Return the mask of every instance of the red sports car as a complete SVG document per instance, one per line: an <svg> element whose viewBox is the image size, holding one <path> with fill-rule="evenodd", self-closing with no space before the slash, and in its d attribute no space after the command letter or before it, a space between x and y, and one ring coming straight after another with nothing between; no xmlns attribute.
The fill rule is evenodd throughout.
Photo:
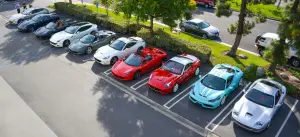
<svg viewBox="0 0 300 137"><path fill-rule="evenodd" d="M164 61L167 57L167 53L161 49L148 47L143 49L140 53L134 53L115 63L111 70L113 76L121 80L130 80L137 79L143 74L154 68L156 68L162 65L163 59Z"/></svg>
<svg viewBox="0 0 300 137"><path fill-rule="evenodd" d="M169 94L167 93L177 92L179 88L179 85L186 81L188 81L192 76L199 75L200 71L199 66L200 68L200 60L196 57L191 55L185 54L181 54L183 55L176 56L172 58L168 61L162 65L162 66L151 73L148 83L149 88L157 92L159 92L163 94Z"/></svg>

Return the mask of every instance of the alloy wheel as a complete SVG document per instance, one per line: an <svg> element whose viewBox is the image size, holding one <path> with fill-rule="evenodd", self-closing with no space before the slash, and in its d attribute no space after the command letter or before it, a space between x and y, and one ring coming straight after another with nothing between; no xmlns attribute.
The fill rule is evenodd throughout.
<svg viewBox="0 0 300 137"><path fill-rule="evenodd" d="M88 54L92 53L92 47L87 47L86 53Z"/></svg>

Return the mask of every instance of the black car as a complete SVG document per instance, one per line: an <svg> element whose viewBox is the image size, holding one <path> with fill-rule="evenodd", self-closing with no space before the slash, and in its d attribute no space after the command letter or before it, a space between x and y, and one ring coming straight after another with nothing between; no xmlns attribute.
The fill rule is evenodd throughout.
<svg viewBox="0 0 300 137"><path fill-rule="evenodd" d="M49 38L54 34L60 31L64 30L68 27L76 23L76 21L68 20L60 20L61 24L62 25L58 25L58 23L54 21L49 23L45 26L41 27L34 32L35 35L39 38Z"/></svg>
<svg viewBox="0 0 300 137"><path fill-rule="evenodd" d="M55 14L41 14L37 15L31 19L29 20L27 20L23 22L18 25L18 30L24 32L32 32L39 28L40 27L45 25L49 23L50 22L59 20L59 16Z"/></svg>

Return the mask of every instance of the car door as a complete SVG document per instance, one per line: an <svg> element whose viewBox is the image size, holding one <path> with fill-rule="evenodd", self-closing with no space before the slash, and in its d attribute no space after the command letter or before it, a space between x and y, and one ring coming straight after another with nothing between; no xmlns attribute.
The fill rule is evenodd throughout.
<svg viewBox="0 0 300 137"><path fill-rule="evenodd" d="M191 23L190 28L190 32L197 35L198 33L198 25L196 23L192 22Z"/></svg>
<svg viewBox="0 0 300 137"><path fill-rule="evenodd" d="M206 34L206 31L204 31L205 25L206 27L205 22L201 22L198 24L197 33L199 35Z"/></svg>
<svg viewBox="0 0 300 137"><path fill-rule="evenodd" d="M137 42L130 42L125 45L127 46L125 46L128 53L128 54L135 53L136 52L138 47L136 46Z"/></svg>
<svg viewBox="0 0 300 137"><path fill-rule="evenodd" d="M102 36L98 36L96 37L92 46L94 50L99 49L97 48L101 48L99 47L106 45L104 43L105 39L104 41L105 38L101 35Z"/></svg>
<svg viewBox="0 0 300 137"><path fill-rule="evenodd" d="M234 87L233 80L233 76L230 76L226 81L226 86L225 91L226 89L226 94L229 95L235 88Z"/></svg>
<svg viewBox="0 0 300 137"><path fill-rule="evenodd" d="M75 34L72 38L72 40L78 39L82 38L85 34L86 30L90 27L86 26L83 26L79 28L75 33Z"/></svg>

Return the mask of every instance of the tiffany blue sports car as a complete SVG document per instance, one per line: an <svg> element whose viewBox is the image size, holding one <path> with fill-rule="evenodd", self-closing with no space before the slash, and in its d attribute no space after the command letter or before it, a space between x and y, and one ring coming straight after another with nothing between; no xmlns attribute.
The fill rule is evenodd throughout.
<svg viewBox="0 0 300 137"><path fill-rule="evenodd" d="M239 68L232 66L228 64L218 64L207 74L203 77L199 76L200 80L196 82L191 91L189 95L190 100L194 103L197 103L206 108L210 108L212 109L216 108L225 103L226 99L230 94L232 92L240 85L243 84L243 73Z"/></svg>

